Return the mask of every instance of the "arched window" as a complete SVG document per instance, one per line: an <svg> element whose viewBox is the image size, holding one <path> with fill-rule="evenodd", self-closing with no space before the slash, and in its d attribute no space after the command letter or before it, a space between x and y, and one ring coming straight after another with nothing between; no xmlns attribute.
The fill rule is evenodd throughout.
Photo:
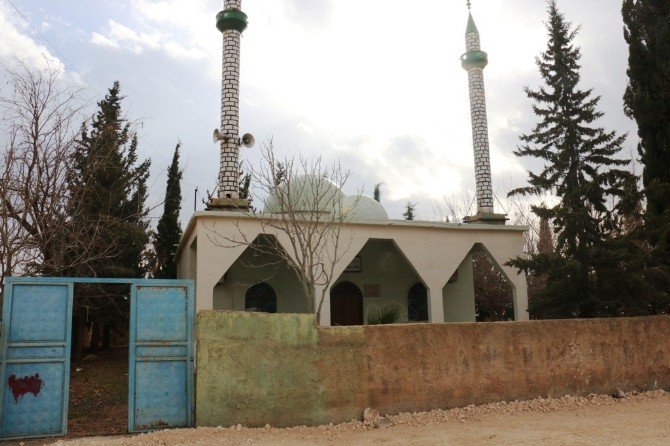
<svg viewBox="0 0 670 446"><path fill-rule="evenodd" d="M271 286L264 282L262 282L253 286L247 290L245 297L245 311L253 311L271 313L277 313L277 300L275 291Z"/></svg>
<svg viewBox="0 0 670 446"><path fill-rule="evenodd" d="M408 293L408 320L411 322L423 322L428 321L428 313L427 290L425 286L421 283L415 283L410 289Z"/></svg>

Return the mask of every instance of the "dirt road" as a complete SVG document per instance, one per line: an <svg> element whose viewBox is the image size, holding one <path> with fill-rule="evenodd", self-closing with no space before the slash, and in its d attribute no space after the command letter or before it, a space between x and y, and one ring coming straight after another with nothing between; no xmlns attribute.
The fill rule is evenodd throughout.
<svg viewBox="0 0 670 446"><path fill-rule="evenodd" d="M568 397L508 403L496 403L483 406L415 414L403 414L389 417L394 426L377 429L357 421L334 426L283 429L207 428L165 431L131 437L60 440L52 444L60 446L147 446L290 445L295 446L318 445L359 445L366 446L379 445L430 446L461 445L465 446L512 445L670 445L670 393L657 391L616 399L608 396Z"/></svg>

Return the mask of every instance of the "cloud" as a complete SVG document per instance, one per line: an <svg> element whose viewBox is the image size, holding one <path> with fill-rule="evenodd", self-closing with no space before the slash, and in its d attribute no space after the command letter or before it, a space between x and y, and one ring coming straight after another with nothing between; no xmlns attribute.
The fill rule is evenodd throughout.
<svg viewBox="0 0 670 446"><path fill-rule="evenodd" d="M63 69L64 67L61 61L56 57L52 55L48 48L35 40L28 35L30 31L27 27L14 13L5 3L0 3L0 60L9 61L13 59L20 59L29 66L40 67L50 66L55 69Z"/></svg>
<svg viewBox="0 0 670 446"><path fill-rule="evenodd" d="M90 43L111 48L124 49L140 55L144 50L158 50L164 45L163 41L164 37L159 33L155 31L149 32L139 32L134 30L127 26L110 19L107 25L106 36L95 31L91 35Z"/></svg>
<svg viewBox="0 0 670 446"><path fill-rule="evenodd" d="M105 47L118 49L120 47L119 43L115 41L96 32L92 32L90 42L96 45Z"/></svg>

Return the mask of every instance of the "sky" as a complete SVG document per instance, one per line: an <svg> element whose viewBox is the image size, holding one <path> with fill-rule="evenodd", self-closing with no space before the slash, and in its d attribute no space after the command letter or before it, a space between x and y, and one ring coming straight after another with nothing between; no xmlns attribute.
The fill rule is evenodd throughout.
<svg viewBox="0 0 670 446"><path fill-rule="evenodd" d="M243 0L242 8L250 20L242 39L241 72L241 133L252 133L260 144L271 139L279 157L306 156L337 160L353 175L345 186L345 193L363 192L371 196L374 184L382 182L382 202L391 218L400 218L407 201L417 203L417 218L431 220L445 199L474 191L473 159L466 72L460 66L467 16L466 0ZM31 66L61 66L71 80L83 86L90 115L115 79L121 82L126 118L133 122L140 139L140 156L152 160L149 203L153 219L161 216L167 170L177 141L182 143L183 184L182 224L187 223L195 206L202 211L205 192L216 186L219 152L210 135L219 124L221 53L222 35L216 30L214 17L222 8L222 0L0 0L0 63L4 69L21 59ZM514 156L520 134L529 131L535 122L530 101L523 93L524 86L537 87L540 81L534 59L546 47L545 0L472 0L472 9L490 65L485 69L494 192L502 201L496 204L496 212L507 212L503 198L510 189L525 184L528 169L538 170L542 164ZM605 115L598 123L607 129L629 134L624 155L633 154L637 143L635 124L624 115L622 98L626 85L627 48L623 38L620 0L557 0L560 9L572 23L582 28L575 42L582 48L582 88L593 88ZM243 163L259 163L259 146L241 151ZM4 73L0 73L0 94L7 94Z"/></svg>

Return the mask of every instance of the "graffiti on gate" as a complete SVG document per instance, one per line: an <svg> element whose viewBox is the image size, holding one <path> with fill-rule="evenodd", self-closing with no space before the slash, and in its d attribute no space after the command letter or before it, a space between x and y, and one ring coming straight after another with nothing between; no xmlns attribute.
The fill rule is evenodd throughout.
<svg viewBox="0 0 670 446"><path fill-rule="evenodd" d="M22 398L26 393L32 393L36 398L44 385L44 383L37 372L34 376L26 376L22 378L18 378L14 375L10 376L7 383L11 390L16 404L18 404L20 398Z"/></svg>

